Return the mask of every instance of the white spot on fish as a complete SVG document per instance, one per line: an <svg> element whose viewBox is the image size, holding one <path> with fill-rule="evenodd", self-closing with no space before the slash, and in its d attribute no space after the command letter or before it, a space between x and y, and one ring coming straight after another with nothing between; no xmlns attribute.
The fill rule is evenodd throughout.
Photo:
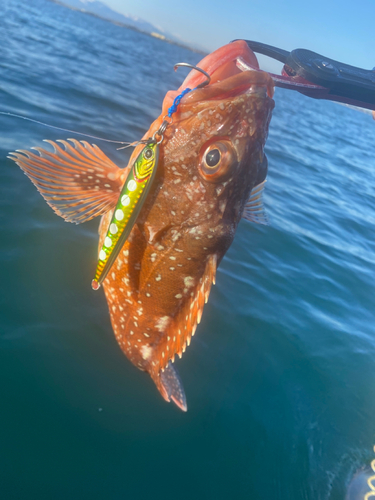
<svg viewBox="0 0 375 500"><path fill-rule="evenodd" d="M219 209L221 212L223 214L225 210L227 202L226 200L222 200L219 204Z"/></svg>
<svg viewBox="0 0 375 500"><path fill-rule="evenodd" d="M192 287L194 284L194 278L190 276L186 276L184 279L184 283L186 287Z"/></svg>
<svg viewBox="0 0 375 500"><path fill-rule="evenodd" d="M104 244L106 247L110 247L112 244L112 239L110 237L106 237L104 243Z"/></svg>
<svg viewBox="0 0 375 500"><path fill-rule="evenodd" d="M99 254L99 259L101 260L105 260L106 256L106 252L103 250L101 250Z"/></svg>
<svg viewBox="0 0 375 500"><path fill-rule="evenodd" d="M110 226L110 233L112 234L116 234L118 232L118 228L116 224L114 223L113 222Z"/></svg>
<svg viewBox="0 0 375 500"><path fill-rule="evenodd" d="M143 359L147 360L151 357L152 353L152 348L148 345L143 345L140 350L141 354Z"/></svg>
<svg viewBox="0 0 375 500"><path fill-rule="evenodd" d="M167 316L163 316L158 319L155 325L157 330L160 332L163 332L168 326L171 320L171 317Z"/></svg>

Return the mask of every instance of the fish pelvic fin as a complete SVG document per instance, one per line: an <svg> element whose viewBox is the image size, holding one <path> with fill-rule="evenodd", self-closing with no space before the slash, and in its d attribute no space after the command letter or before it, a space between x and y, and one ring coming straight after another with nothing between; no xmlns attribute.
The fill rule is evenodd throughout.
<svg viewBox="0 0 375 500"><path fill-rule="evenodd" d="M63 147L52 141L46 140L53 148L53 152L37 147L33 148L38 154L25 150L20 150L10 153L9 158L16 162L19 166L30 179L47 202L57 214L69 222L81 223L103 214L115 207L122 188L124 170L118 167L95 145L91 145L84 141L78 141L74 139L68 139L69 142L62 140L58 141Z"/></svg>

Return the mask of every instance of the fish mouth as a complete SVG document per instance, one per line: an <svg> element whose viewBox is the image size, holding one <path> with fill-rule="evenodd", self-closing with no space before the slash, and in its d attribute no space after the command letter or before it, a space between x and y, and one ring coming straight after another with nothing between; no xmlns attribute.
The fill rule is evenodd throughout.
<svg viewBox="0 0 375 500"><path fill-rule="evenodd" d="M244 94L255 94L261 97L268 97L272 98L274 94L274 84L272 78L267 72L261 71L256 57L254 53L243 40L238 40L224 46L205 57L197 66L210 75L211 79L210 83L206 86L198 89L196 87L204 81L206 77L196 70L191 71L177 92L169 92L168 98L174 98L174 94L178 95L187 88L195 89L185 95L181 102L181 106L192 104L200 101L232 98Z"/></svg>

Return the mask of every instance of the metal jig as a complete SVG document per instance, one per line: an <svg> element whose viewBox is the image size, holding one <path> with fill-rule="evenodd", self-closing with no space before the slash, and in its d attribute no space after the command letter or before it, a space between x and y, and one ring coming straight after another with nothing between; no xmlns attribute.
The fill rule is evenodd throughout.
<svg viewBox="0 0 375 500"><path fill-rule="evenodd" d="M211 80L210 75L200 68L187 63L177 63L174 68L181 66L197 70L206 76L208 79L193 89L186 88L174 100L157 131L148 139L139 141L133 144L145 144L134 163L122 189L110 222L99 256L95 277L92 281L92 289L98 290L111 268L136 222L139 213L146 199L156 174L159 155L159 146L164 138L164 133L173 120L172 115L176 112L181 100L185 95L193 90L204 87L209 84Z"/></svg>

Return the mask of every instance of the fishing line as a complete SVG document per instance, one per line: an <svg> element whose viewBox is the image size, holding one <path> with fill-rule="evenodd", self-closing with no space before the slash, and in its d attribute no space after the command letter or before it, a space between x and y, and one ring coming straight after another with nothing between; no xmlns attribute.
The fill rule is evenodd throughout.
<svg viewBox="0 0 375 500"><path fill-rule="evenodd" d="M121 144L122 146L118 150L124 149L130 147L135 147L141 144L147 145L150 141L148 139L131 142L111 140L76 131L55 126L37 120L13 113L0 111L1 115L9 116L28 121L50 128L79 135L93 139L115 144ZM174 67L175 71L180 66L192 68L204 74L208 79L193 89L193 90L204 87L210 83L210 75L200 68L187 63L177 63ZM173 105L169 108L168 113L169 118L175 112L182 98L186 93L191 92L191 89L187 88L174 100Z"/></svg>
<svg viewBox="0 0 375 500"><path fill-rule="evenodd" d="M84 136L90 138L107 142L112 143L126 145L118 149L123 149L128 147L135 146L144 142L142 141L136 141L131 143L124 141L119 141L111 140L99 137L76 131L55 126L33 119L24 116L11 113L5 112L0 111L0 114L3 115L14 117L25 120L45 126L51 128L75 134Z"/></svg>

